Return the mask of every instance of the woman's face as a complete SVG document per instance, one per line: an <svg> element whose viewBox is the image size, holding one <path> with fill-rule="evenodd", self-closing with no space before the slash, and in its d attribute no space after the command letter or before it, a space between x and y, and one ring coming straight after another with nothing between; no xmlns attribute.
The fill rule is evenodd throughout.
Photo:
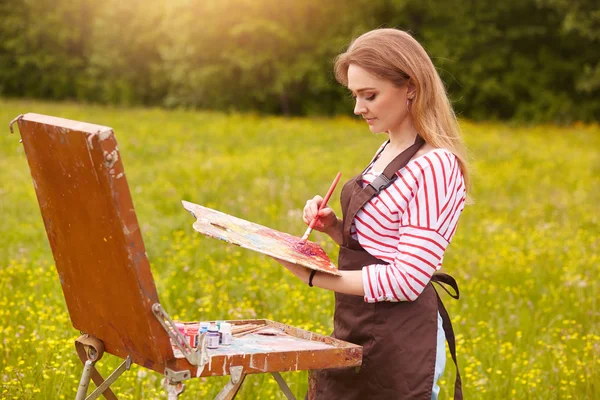
<svg viewBox="0 0 600 400"><path fill-rule="evenodd" d="M351 64L348 69L348 87L356 101L354 112L357 115L361 115L367 122L371 131L375 133L400 131L407 123L411 118L407 106L407 93L409 89L409 85L405 85L400 88L396 87L391 81L381 79L373 75L357 65Z"/></svg>

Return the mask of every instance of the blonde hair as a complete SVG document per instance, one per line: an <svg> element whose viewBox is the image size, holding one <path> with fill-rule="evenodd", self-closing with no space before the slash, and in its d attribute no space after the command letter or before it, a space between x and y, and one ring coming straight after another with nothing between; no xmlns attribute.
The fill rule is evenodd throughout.
<svg viewBox="0 0 600 400"><path fill-rule="evenodd" d="M356 65L382 79L390 81L398 87L402 87L410 81L416 87L416 94L409 109L417 132L426 142L434 147L447 149L456 156L467 188L470 184L466 149L456 117L447 95L445 87L430 58L422 46L409 33L396 29L375 29L354 39L346 51L336 57L334 70L337 81L347 87L348 81L347 73L350 64Z"/></svg>

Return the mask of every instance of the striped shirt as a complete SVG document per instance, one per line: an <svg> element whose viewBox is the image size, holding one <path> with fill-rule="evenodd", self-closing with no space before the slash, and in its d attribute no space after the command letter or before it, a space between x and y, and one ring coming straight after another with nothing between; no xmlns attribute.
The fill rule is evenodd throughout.
<svg viewBox="0 0 600 400"><path fill-rule="evenodd" d="M369 201L356 215L351 227L351 234L367 252L389 264L376 264L364 266L362 271L365 301L371 303L385 301L414 301L422 292L434 273L441 268L444 253L455 232L459 216L464 208L466 193L463 177L456 157L446 149L435 149L412 160L403 168L397 171L398 178L391 185ZM372 171L372 163L363 174L363 186L373 181L380 172ZM385 145L377 152L376 159Z"/></svg>

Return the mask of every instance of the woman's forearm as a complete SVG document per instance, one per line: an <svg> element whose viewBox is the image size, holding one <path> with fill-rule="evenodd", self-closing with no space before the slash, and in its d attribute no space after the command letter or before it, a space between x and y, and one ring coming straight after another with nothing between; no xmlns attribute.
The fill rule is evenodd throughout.
<svg viewBox="0 0 600 400"><path fill-rule="evenodd" d="M360 296L364 296L365 292L363 286L362 270L355 270L351 271L339 271L342 276L337 276L316 271L312 281L313 286L341 293ZM302 266L278 259L276 260L283 265L298 278L308 285L310 276L313 271Z"/></svg>
<svg viewBox="0 0 600 400"><path fill-rule="evenodd" d="M326 231L324 233L328 234L331 238L335 242L339 245L342 245L343 241L343 220L339 219L336 218L335 223Z"/></svg>
<svg viewBox="0 0 600 400"><path fill-rule="evenodd" d="M363 285L362 272L360 269L355 271L340 271L343 276L336 276L319 272L316 273L313 279L313 286L334 291L340 293L361 296L365 294Z"/></svg>

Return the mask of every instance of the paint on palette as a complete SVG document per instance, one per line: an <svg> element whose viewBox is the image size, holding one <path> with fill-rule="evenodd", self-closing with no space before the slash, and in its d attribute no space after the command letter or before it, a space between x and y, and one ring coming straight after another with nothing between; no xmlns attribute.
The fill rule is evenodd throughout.
<svg viewBox="0 0 600 400"><path fill-rule="evenodd" d="M321 247L314 242L306 241L302 241L300 238L270 229L258 232L262 235L274 237L277 240L281 240L289 244L294 250L307 257L314 257L316 262L325 261L321 268L326 268L331 263L327 255Z"/></svg>
<svg viewBox="0 0 600 400"><path fill-rule="evenodd" d="M340 273L320 246L313 242L308 241L304 242L298 237L257 224L211 209L183 200L183 206L197 219L193 226L195 230L202 234L286 261L312 269L339 276Z"/></svg>

